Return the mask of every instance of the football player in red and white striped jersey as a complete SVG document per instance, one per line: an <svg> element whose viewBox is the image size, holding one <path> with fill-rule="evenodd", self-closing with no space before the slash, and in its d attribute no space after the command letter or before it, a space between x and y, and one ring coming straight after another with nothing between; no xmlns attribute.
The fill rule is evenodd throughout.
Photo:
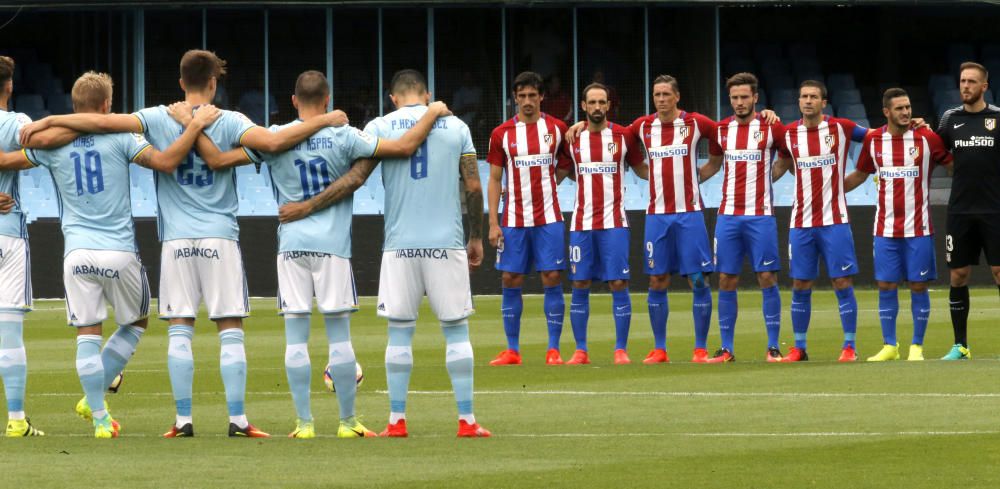
<svg viewBox="0 0 1000 489"><path fill-rule="evenodd" d="M795 345L783 359L787 362L808 360L806 338L811 316L811 298L813 282L818 274L819 257L823 258L837 298L844 335L844 341L839 361L856 361L855 343L857 319L857 305L851 277L858 272L853 236L848 221L847 205L843 182L847 164L848 151L852 141L861 142L869 131L849 120L825 116L823 110L827 104L827 88L821 81L807 80L799 87L799 107L803 118L786 126L785 143L782 155L790 158L779 159L774 166L774 180L779 179L790 166L794 168L795 188L789 239L790 274L793 279L791 314Z"/></svg>
<svg viewBox="0 0 1000 489"><path fill-rule="evenodd" d="M899 88L890 88L883 94L883 111L888 120L887 125L869 133L865 139L856 170L845 179L845 190L853 189L872 173L878 173L878 195L874 236L875 277L879 287L879 311L884 343L882 350L867 361L886 361L900 359L896 334L896 318L898 314L898 282L908 281L911 292L911 307L914 329L908 360L924 360L922 345L930 311L930 302L927 290L929 281L936 279L936 262L929 206L930 177L934 165L951 165L952 159L939 136L929 129L922 127L911 129L911 105L907 92Z"/></svg>
<svg viewBox="0 0 1000 489"><path fill-rule="evenodd" d="M737 299L736 292L745 254L749 254L763 294L763 313L768 335L767 362L778 362L783 358L778 346L780 329L781 305L776 273L780 268L777 241L777 229L773 211L771 183L773 153L784 145L784 127L780 124L768 124L755 109L758 98L756 77L750 73L738 73L727 80L729 99L735 115L721 121L709 141L710 154L724 157L711 160L700 168L701 180L709 179L724 164L723 196L715 231L716 266L720 274L720 288L718 302L719 323L722 346L708 362L713 363L733 361L734 331L737 314Z"/></svg>
<svg viewBox="0 0 1000 489"><path fill-rule="evenodd" d="M519 339L524 275L538 269L545 290L544 309L548 326L549 340L546 363L552 365L563 364L559 349L565 306L561 283L561 273L565 266L565 230L557 196L557 183L569 172L564 170L561 177L556 174L560 158L564 160L562 167L568 167L567 155L562 151L567 126L562 121L540 111L540 105L544 97L544 85L541 76L533 72L523 72L514 79L512 90L518 106L518 114L492 131L487 159L490 164L490 177L488 187L490 242L497 250L497 269L502 271L503 296L501 309L508 348L491 361L491 365L505 365L520 364ZM505 195L502 215L499 209L502 191Z"/></svg>
<svg viewBox="0 0 1000 489"><path fill-rule="evenodd" d="M631 315L631 302L628 289L630 273L628 256L629 232L624 202L625 186L625 172L629 166L641 178L648 179L648 172L639 143L630 129L610 122L606 119L610 106L607 88L598 83L592 83L583 90L582 108L587 114L587 128L566 148L577 183L577 197L570 228L570 274L573 290L570 313L577 349L569 363L589 363L586 345L586 330L589 317L589 293L592 280L597 279L607 282L612 291L616 338L614 360L616 364L631 363L626 351Z"/></svg>

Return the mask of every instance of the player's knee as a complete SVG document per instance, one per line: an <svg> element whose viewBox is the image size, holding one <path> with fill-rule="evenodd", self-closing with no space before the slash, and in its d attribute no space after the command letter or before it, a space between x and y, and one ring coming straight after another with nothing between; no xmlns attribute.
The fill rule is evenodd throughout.
<svg viewBox="0 0 1000 489"><path fill-rule="evenodd" d="M735 291L738 285L739 279L739 275L732 275L724 273L720 274L719 286L721 290L728 291Z"/></svg>
<svg viewBox="0 0 1000 489"><path fill-rule="evenodd" d="M777 275L772 272L759 272L757 275L758 283L761 288L768 288L773 286L777 284Z"/></svg>
<svg viewBox="0 0 1000 489"><path fill-rule="evenodd" d="M928 282L910 282L909 287L912 292L919 293L923 293L927 292L928 288Z"/></svg>
<svg viewBox="0 0 1000 489"><path fill-rule="evenodd" d="M837 290L841 290L852 286L853 282L851 277L840 277L832 279L832 283L833 287Z"/></svg>
<svg viewBox="0 0 1000 489"><path fill-rule="evenodd" d="M502 277L502 286L506 288L512 288L521 287L523 283L523 275L518 273L510 272L503 272Z"/></svg>
<svg viewBox="0 0 1000 489"><path fill-rule="evenodd" d="M701 272L696 272L689 277L691 283L694 288L704 288L706 285L705 275Z"/></svg>
<svg viewBox="0 0 1000 489"><path fill-rule="evenodd" d="M670 276L665 274L661 275L649 275L649 288L656 290L663 290L668 288L670 283Z"/></svg>
<svg viewBox="0 0 1000 489"><path fill-rule="evenodd" d="M878 285L879 290L884 291L889 291L897 289L898 284L894 282L890 282L878 281L877 285Z"/></svg>
<svg viewBox="0 0 1000 489"><path fill-rule="evenodd" d="M955 268L950 271L950 278L951 286L956 287L963 287L968 285L968 281L970 273L970 267L964 267L962 268ZM996 276L996 272L994 275Z"/></svg>
<svg viewBox="0 0 1000 489"><path fill-rule="evenodd" d="M541 271L541 277L544 287L550 287L558 285L561 281L561 271L559 270Z"/></svg>
<svg viewBox="0 0 1000 489"><path fill-rule="evenodd" d="M619 291L627 289L628 285L628 281L624 280L613 280L608 282L609 288L613 291Z"/></svg>

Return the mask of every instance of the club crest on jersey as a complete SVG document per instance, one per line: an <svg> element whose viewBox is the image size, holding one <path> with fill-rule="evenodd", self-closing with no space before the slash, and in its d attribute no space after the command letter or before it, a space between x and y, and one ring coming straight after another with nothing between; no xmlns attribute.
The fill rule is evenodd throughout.
<svg viewBox="0 0 1000 489"><path fill-rule="evenodd" d="M550 144L552 140L552 135L550 134L546 134L543 136L543 140L546 144Z"/></svg>
<svg viewBox="0 0 1000 489"><path fill-rule="evenodd" d="M995 129L996 125L996 119L994 118L988 118L984 119L985 129L992 132Z"/></svg>
<svg viewBox="0 0 1000 489"><path fill-rule="evenodd" d="M608 143L607 148L608 152L613 154L617 152L618 146L616 142L612 142Z"/></svg>
<svg viewBox="0 0 1000 489"><path fill-rule="evenodd" d="M828 147L833 145L835 141L835 137L831 134L825 137L825 143Z"/></svg>
<svg viewBox="0 0 1000 489"><path fill-rule="evenodd" d="M763 137L763 136L761 131L754 131L752 134L752 138L755 143L760 143Z"/></svg>
<svg viewBox="0 0 1000 489"><path fill-rule="evenodd" d="M687 138L687 137L689 133L689 127L685 125L680 128L680 134L682 138Z"/></svg>
<svg viewBox="0 0 1000 489"><path fill-rule="evenodd" d="M916 155L918 151L918 148L916 147L911 147L909 150L909 155L912 156Z"/></svg>

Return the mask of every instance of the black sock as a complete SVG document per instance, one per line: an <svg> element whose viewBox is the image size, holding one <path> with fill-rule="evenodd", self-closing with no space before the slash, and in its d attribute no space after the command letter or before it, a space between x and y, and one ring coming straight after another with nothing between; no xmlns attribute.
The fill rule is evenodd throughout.
<svg viewBox="0 0 1000 489"><path fill-rule="evenodd" d="M967 323L969 312L969 291L967 286L961 287L951 287L949 297L951 316L956 344L960 344L967 348Z"/></svg>

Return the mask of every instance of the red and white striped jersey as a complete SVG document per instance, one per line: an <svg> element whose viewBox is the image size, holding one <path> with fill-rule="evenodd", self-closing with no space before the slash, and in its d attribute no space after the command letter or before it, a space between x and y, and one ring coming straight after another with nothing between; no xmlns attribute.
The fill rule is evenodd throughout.
<svg viewBox="0 0 1000 489"><path fill-rule="evenodd" d="M640 165L643 161L643 155L631 130L627 127L609 123L608 127L599 132L592 132L586 129L582 130L574 142L567 145L573 171L576 175L577 191L576 203L570 228L571 231L581 231L628 227L624 203L626 162L629 166Z"/></svg>
<svg viewBox="0 0 1000 489"><path fill-rule="evenodd" d="M771 173L774 151L784 146L784 128L779 124L767 125L759 115L748 123L742 124L734 117L729 117L720 122L709 141L710 154L723 156L724 175L722 188L723 194L718 214L733 215L762 216L773 216Z"/></svg>
<svg viewBox="0 0 1000 489"><path fill-rule="evenodd" d="M894 136L883 126L866 137L857 165L858 170L878 174L878 196L874 235L891 238L904 238L933 235L933 230L929 209L929 183L933 164L946 165L951 163L952 155L946 150L940 137L927 128L912 129L899 136Z"/></svg>
<svg viewBox="0 0 1000 489"><path fill-rule="evenodd" d="M555 171L559 163L558 159L567 157L562 150L567 126L562 121L543 113L537 122L529 123L519 121L517 115L492 131L487 163L504 168L506 178L503 209L500 218L502 227L533 227L563 221L557 197ZM567 160L562 166L570 166Z"/></svg>
<svg viewBox="0 0 1000 489"><path fill-rule="evenodd" d="M807 128L801 119L786 127L785 146L779 153L783 156L790 156L793 160L795 180L791 228L805 228L848 223L846 197L843 188L848 154L852 135L857 125L849 120L825 116L816 128Z"/></svg>
<svg viewBox="0 0 1000 489"><path fill-rule="evenodd" d="M701 114L682 111L673 122L663 123L655 113L636 119L630 127L633 133L642 140L649 165L649 184L650 202L647 210L647 214L666 214L699 211L703 208L700 196L696 153L698 144L701 138L711 135L716 127L715 122Z"/></svg>

